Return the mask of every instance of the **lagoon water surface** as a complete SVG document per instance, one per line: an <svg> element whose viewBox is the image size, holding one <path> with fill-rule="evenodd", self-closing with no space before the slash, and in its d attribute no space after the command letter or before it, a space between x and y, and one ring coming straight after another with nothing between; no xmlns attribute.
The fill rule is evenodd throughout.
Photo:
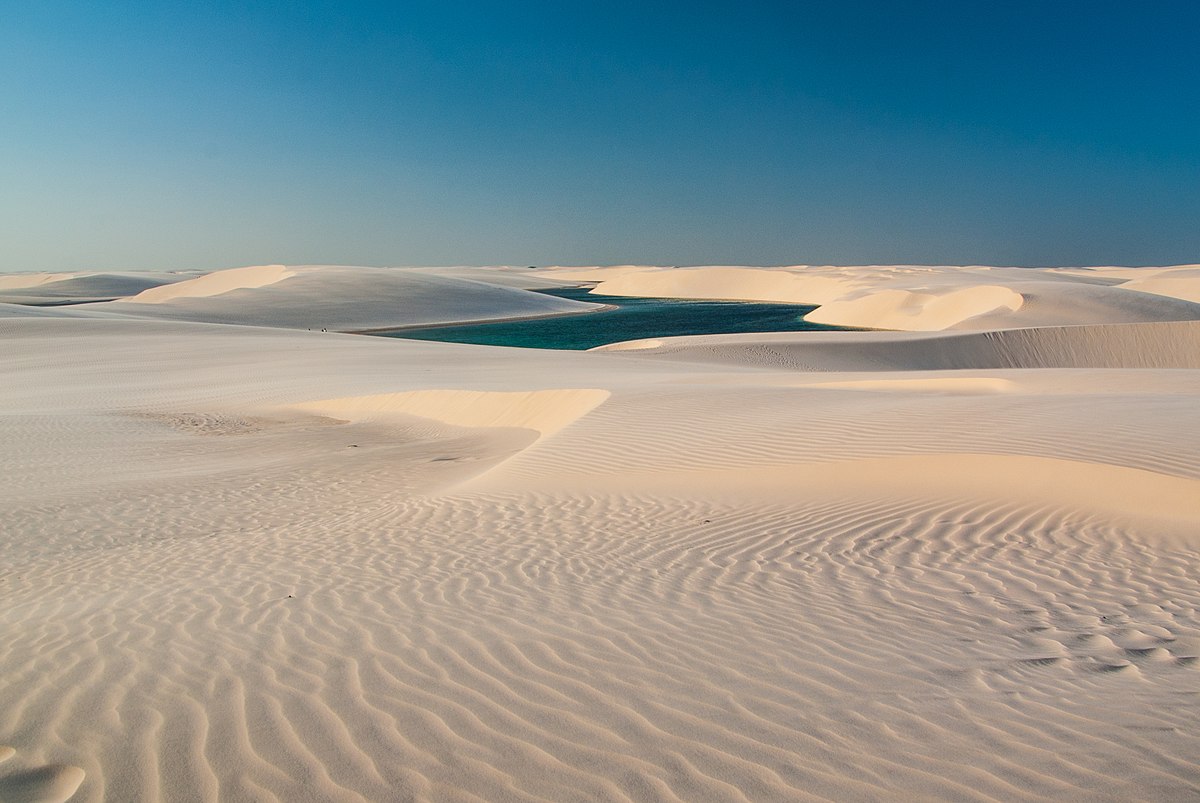
<svg viewBox="0 0 1200 803"><path fill-rule="evenodd" d="M611 305L618 309L542 318L499 322L403 329L376 333L391 337L517 347L580 350L621 341L685 335L824 330L843 328L805 322L802 317L816 307L791 304L693 300L685 299L621 297L590 294L587 288L573 287L538 291L561 298Z"/></svg>

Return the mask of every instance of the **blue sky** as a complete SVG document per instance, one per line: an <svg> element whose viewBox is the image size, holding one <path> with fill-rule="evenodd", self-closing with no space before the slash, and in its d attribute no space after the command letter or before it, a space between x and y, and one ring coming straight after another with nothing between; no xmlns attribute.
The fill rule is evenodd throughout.
<svg viewBox="0 0 1200 803"><path fill-rule="evenodd" d="M0 1L0 270L188 268L263 263L421 264L806 263L1162 264L1200 261L1200 3L949 2L709 3L132 3Z"/></svg>

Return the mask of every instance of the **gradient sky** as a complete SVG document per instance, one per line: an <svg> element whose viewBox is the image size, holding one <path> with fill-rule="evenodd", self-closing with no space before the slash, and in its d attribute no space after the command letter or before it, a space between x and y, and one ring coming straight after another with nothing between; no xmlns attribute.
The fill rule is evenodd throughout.
<svg viewBox="0 0 1200 803"><path fill-rule="evenodd" d="M1200 2L830 2L822 3L220 2L136 3L0 0L0 271L227 267L268 262L366 264L681 264L910 263L1054 265L1200 263Z"/></svg>

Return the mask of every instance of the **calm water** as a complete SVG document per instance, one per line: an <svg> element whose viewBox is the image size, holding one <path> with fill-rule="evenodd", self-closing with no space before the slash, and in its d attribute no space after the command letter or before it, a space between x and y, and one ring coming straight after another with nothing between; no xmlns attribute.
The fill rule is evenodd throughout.
<svg viewBox="0 0 1200 803"><path fill-rule="evenodd" d="M631 298L589 294L586 288L565 288L541 291L560 298L615 305L616 310L521 321L434 327L377 333L389 337L518 347L581 350L619 341L682 335L823 330L840 328L804 322L801 317L816 307L786 304L683 300L656 298Z"/></svg>

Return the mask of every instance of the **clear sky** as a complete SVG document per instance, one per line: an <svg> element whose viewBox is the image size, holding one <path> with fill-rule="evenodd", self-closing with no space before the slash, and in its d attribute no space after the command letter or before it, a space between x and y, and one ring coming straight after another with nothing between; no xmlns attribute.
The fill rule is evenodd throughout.
<svg viewBox="0 0 1200 803"><path fill-rule="evenodd" d="M113 2L0 0L0 270L210 268L270 262L390 265L428 264L799 263L1165 264L1200 261L1200 2L925 2L719 3L427 2Z"/></svg>

